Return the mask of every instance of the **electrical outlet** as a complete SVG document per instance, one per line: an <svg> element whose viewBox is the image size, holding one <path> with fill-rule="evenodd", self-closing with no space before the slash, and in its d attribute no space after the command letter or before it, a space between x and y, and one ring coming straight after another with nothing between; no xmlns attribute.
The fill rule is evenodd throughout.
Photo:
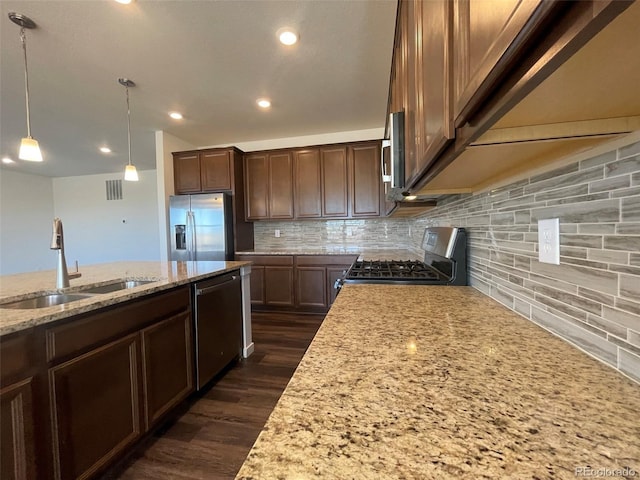
<svg viewBox="0 0 640 480"><path fill-rule="evenodd" d="M558 217L553 219L538 220L538 225L539 261L543 263L547 263L559 265L560 263L559 227L559 221Z"/></svg>
<svg viewBox="0 0 640 480"><path fill-rule="evenodd" d="M275 229L275 236L276 238L280 238L281 234L280 230L279 229Z"/></svg>
<svg viewBox="0 0 640 480"><path fill-rule="evenodd" d="M353 232L352 227L347 227L346 230L346 236L352 236L353 234Z"/></svg>

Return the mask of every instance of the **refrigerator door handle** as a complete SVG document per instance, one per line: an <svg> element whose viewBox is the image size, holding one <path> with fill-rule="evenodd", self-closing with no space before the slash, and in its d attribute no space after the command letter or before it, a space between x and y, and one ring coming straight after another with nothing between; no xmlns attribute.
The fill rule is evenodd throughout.
<svg viewBox="0 0 640 480"><path fill-rule="evenodd" d="M190 259L194 261L197 260L197 250L196 235L195 212L190 210L191 226L191 240L190 255Z"/></svg>
<svg viewBox="0 0 640 480"><path fill-rule="evenodd" d="M189 261L193 260L194 252L194 228L192 215L193 211L187 211L186 216L186 235L187 257Z"/></svg>

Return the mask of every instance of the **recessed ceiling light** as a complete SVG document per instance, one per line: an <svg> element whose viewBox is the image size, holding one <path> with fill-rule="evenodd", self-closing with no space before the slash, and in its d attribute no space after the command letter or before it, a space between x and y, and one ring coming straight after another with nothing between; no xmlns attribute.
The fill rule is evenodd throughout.
<svg viewBox="0 0 640 480"><path fill-rule="evenodd" d="M3 157L2 159L2 163L7 164L16 163L11 158L7 157Z"/></svg>
<svg viewBox="0 0 640 480"><path fill-rule="evenodd" d="M289 46L294 44L298 41L298 37L297 33L290 28L286 27L282 27L284 28L279 29L276 34L280 42L285 45Z"/></svg>
<svg viewBox="0 0 640 480"><path fill-rule="evenodd" d="M177 112L170 112L169 115L172 118L176 120L180 120L183 119L183 115L181 113Z"/></svg>
<svg viewBox="0 0 640 480"><path fill-rule="evenodd" d="M111 149L109 147L104 146L99 148L99 150L103 153L108 154L106 153L111 153Z"/></svg>
<svg viewBox="0 0 640 480"><path fill-rule="evenodd" d="M134 1L132 0L114 0L118 3L123 4L130 4Z"/></svg>
<svg viewBox="0 0 640 480"><path fill-rule="evenodd" d="M265 109L270 107L271 106L271 102L267 99L261 98L263 99L258 99L257 102L258 106Z"/></svg>

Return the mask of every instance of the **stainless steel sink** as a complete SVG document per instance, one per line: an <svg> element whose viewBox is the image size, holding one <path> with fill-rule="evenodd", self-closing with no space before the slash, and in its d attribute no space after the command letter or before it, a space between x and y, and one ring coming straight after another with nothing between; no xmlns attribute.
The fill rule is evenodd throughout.
<svg viewBox="0 0 640 480"><path fill-rule="evenodd" d="M71 293L73 294L48 294L32 298L1 304L0 303L0 308L7 309L32 309L43 308L52 306L65 304L67 303L92 297L87 294Z"/></svg>
<svg viewBox="0 0 640 480"><path fill-rule="evenodd" d="M96 294L100 294L109 293L121 290L128 289L154 282L156 280L128 280L126 281L121 281L104 285L91 287L81 288L83 289L78 290L83 293Z"/></svg>

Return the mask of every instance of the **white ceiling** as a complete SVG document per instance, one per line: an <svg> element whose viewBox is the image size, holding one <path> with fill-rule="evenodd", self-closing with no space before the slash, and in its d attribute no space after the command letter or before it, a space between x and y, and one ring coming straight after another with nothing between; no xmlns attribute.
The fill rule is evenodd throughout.
<svg viewBox="0 0 640 480"><path fill-rule="evenodd" d="M140 169L155 169L155 131L166 131L197 147L384 127L397 0L307 0L303 1L241 0L140 0L128 6L109 0L77 0L1 1L0 6L1 77L0 155L12 157L17 163L1 167L50 177L121 172L127 161L127 143L125 90L116 79L126 76L138 85L130 90L133 163ZM41 165L17 160L20 138L26 135L23 61L18 26L9 21L8 12L27 14L39 27L27 32L32 136L39 141L45 160ZM274 33L282 26L292 26L300 32L300 42L291 48L279 44ZM268 112L256 108L257 97L269 97L273 105ZM167 116L170 109L182 112L186 118L178 123ZM114 152L106 156L98 151L100 145L108 145Z"/></svg>

